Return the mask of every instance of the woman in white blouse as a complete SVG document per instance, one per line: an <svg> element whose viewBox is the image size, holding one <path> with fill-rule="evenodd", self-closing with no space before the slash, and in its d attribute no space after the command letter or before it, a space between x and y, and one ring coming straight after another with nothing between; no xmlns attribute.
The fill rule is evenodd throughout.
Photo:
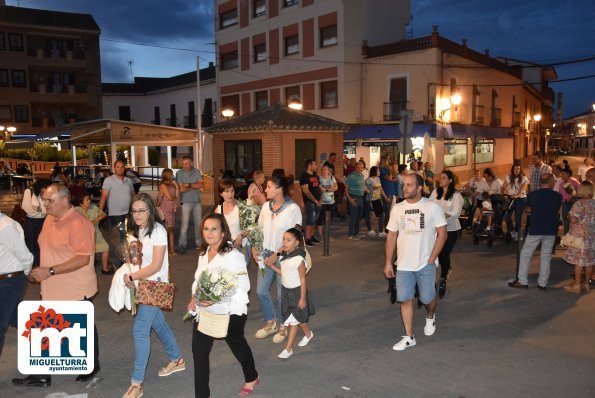
<svg viewBox="0 0 595 398"><path fill-rule="evenodd" d="M444 170L440 175L438 179L438 188L433 191L430 196L430 200L436 201L442 208L445 212L447 223L447 239L438 257L438 259L441 269L441 275L438 292L440 298L444 297L446 290L446 281L451 270L451 262L450 255L457 241L461 227L459 220L463 204L463 197L455 188L455 174L448 170Z"/></svg>
<svg viewBox="0 0 595 398"><path fill-rule="evenodd" d="M29 250L34 255L33 267L40 266L40 250L37 241L46 217L46 210L41 195L43 190L53 182L44 178L36 181L31 188L26 189L23 193L21 206L27 214L23 227L26 245Z"/></svg>
<svg viewBox="0 0 595 398"><path fill-rule="evenodd" d="M230 231L231 236L231 240L236 248L240 249L242 246L242 242L243 236L240 229L240 221L239 210L235 196L234 182L230 179L221 179L218 184L218 190L222 201L215 209L215 213L224 215L226 221Z"/></svg>
<svg viewBox="0 0 595 398"><path fill-rule="evenodd" d="M299 206L289 199L288 190L293 179L280 173L274 173L267 183L265 192L269 200L262 207L258 222L263 231L263 252L259 253L255 248L251 249L256 262L261 254L266 264L274 264L278 262L282 246L283 236L285 231L302 223L302 215ZM277 291L277 307L275 312L270 291L273 282L277 280L277 275L270 267L266 267L264 277L259 271L257 278L257 294L262 308L265 325L255 333L255 338L265 338L270 335L276 333L273 339L274 344L284 342L286 335L286 329L283 325L281 302L281 284L279 279L276 283Z"/></svg>
<svg viewBox="0 0 595 398"><path fill-rule="evenodd" d="M488 188L482 191L486 191L490 194L488 195L501 194L502 186L500 181L494 174L491 168L485 168L483 175L485 179L486 184L484 188Z"/></svg>
<svg viewBox="0 0 595 398"><path fill-rule="evenodd" d="M507 233L515 240L522 224L522 217L525 210L527 194L526 193L529 181L527 177L523 173L520 165L516 164L512 166L510 174L506 176L502 189L502 193L507 196L513 201L510 209L505 214L505 219L507 227ZM512 213L514 211L515 218L514 229L512 223Z"/></svg>
<svg viewBox="0 0 595 398"><path fill-rule="evenodd" d="M260 381L255 367L253 355L244 335L244 330L247 317L248 293L251 288L244 257L231 243L231 230L222 214L210 214L203 219L201 227L202 243L199 249L199 259L194 282L192 286L192 292L196 292L202 272L219 274L225 271L232 273L244 273L239 275L236 291L228 301L215 303L203 301L198 302L192 297L187 309L192 312L198 312L205 311L216 314L230 314L228 332L225 341L242 367L245 381L239 392L239 396L250 395L254 388ZM206 398L210 396L209 379L210 368L209 363L209 357L213 344L214 338L204 334L197 329L197 323L194 322L192 344L195 372L194 378L196 398Z"/></svg>

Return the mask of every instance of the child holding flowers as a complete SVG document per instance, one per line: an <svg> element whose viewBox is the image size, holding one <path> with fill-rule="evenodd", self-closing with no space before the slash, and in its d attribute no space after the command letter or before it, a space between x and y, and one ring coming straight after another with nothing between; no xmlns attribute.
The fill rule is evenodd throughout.
<svg viewBox="0 0 595 398"><path fill-rule="evenodd" d="M287 359L293 355L292 348L296 338L298 326L302 331L304 336L297 346L303 347L307 345L314 335L308 324L309 316L314 314L314 308L307 294L305 252L300 246L303 239L301 232L294 228L290 228L284 233L282 250L280 258L280 267L274 265L269 265L277 274L281 275L282 287L282 312L284 321L283 325L289 330L288 337L285 349L277 357Z"/></svg>

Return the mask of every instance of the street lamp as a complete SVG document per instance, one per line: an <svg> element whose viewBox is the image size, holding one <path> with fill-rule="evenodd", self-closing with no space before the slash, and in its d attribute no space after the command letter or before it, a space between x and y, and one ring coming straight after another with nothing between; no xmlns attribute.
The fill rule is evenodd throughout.
<svg viewBox="0 0 595 398"><path fill-rule="evenodd" d="M288 105L289 108L297 110L302 110L303 106L303 105L300 100L296 98L293 98L289 100Z"/></svg>
<svg viewBox="0 0 595 398"><path fill-rule="evenodd" d="M8 127L1 125L0 126L0 136L5 140L9 140L12 135L16 132L17 128L13 126L8 126Z"/></svg>
<svg viewBox="0 0 595 398"><path fill-rule="evenodd" d="M458 92L454 92L451 96L450 98L450 102L452 106L452 108L451 107L441 110L440 114L438 119L443 122L444 122L443 117L446 112L451 110L452 109L455 111L459 110L458 109L459 104L460 105L462 101L462 97Z"/></svg>
<svg viewBox="0 0 595 398"><path fill-rule="evenodd" d="M225 118L230 119L234 114L235 113L233 109L224 109L223 111L222 109L222 114Z"/></svg>
<svg viewBox="0 0 595 398"><path fill-rule="evenodd" d="M542 145L541 133L540 128L540 121L542 117L542 115L538 113L534 115L533 114L533 118L536 123L536 134L537 132L539 150L541 151L543 150ZM547 156L548 155L542 154L543 155Z"/></svg>

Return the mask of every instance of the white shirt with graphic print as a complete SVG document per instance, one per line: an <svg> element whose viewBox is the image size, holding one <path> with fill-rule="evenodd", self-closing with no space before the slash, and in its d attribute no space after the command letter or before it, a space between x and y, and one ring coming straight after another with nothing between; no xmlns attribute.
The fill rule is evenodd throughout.
<svg viewBox="0 0 595 398"><path fill-rule="evenodd" d="M397 259L396 263L398 271L417 271L426 266L435 244L437 236L436 228L447 225L443 209L437 203L426 198L421 198L418 202L411 204L405 200L393 206L390 213L390 217L387 229L394 232L398 232L397 245Z"/></svg>

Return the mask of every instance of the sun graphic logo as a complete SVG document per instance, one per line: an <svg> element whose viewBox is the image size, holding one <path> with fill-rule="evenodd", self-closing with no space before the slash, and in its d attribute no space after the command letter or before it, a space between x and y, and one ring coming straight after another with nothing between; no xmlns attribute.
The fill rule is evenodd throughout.
<svg viewBox="0 0 595 398"><path fill-rule="evenodd" d="M18 349L18 370L24 374L89 374L94 368L94 308L92 303L88 301L24 301L19 304L18 311L18 328L19 332Z"/></svg>

